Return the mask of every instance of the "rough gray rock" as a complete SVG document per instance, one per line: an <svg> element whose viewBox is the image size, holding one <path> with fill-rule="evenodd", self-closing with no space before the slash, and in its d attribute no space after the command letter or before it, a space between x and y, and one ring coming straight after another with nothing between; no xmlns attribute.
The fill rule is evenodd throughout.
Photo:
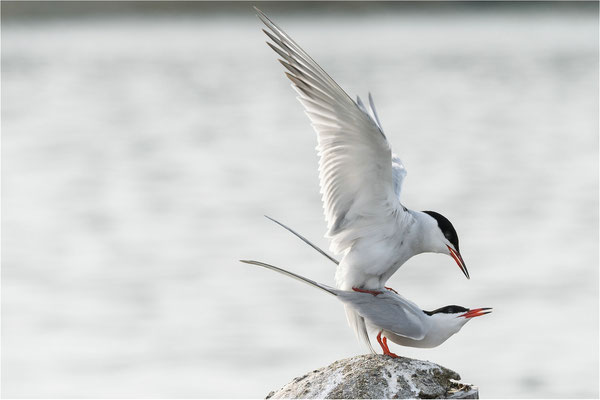
<svg viewBox="0 0 600 400"><path fill-rule="evenodd" d="M397 398L471 398L478 399L478 388L457 382L461 378L457 373L439 365L430 362L401 357L394 359L388 356L368 354L337 361L326 367L308 373L295 379L278 390L268 394L266 399L293 398L313 399L318 398L332 399Z"/></svg>

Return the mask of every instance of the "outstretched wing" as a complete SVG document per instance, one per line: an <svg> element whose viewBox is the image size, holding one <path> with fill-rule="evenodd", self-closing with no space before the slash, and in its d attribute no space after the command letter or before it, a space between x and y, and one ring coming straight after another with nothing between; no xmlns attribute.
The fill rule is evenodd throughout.
<svg viewBox="0 0 600 400"><path fill-rule="evenodd" d="M393 164L391 149L378 121L372 99L369 95L369 111L361 101L354 102L324 70L282 30L266 17L260 10L256 9L259 17L269 29L264 31L271 40L268 45L281 57L280 61L287 70L286 74L296 90L318 136L319 170L323 205L328 228L328 236L332 238L332 250L337 253L344 251L354 239L379 231L386 232L395 223L392 217L404 212L399 199L399 190L405 171L400 162Z"/></svg>

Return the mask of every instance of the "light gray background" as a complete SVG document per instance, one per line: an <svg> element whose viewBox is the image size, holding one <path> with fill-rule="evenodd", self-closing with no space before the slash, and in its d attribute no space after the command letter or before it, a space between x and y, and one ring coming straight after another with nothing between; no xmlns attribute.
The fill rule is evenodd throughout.
<svg viewBox="0 0 600 400"><path fill-rule="evenodd" d="M20 5L2 3L2 390L4 397L262 397L299 374L366 351L355 339L336 300L282 276L236 262L241 258L254 258L280 266L332 285L334 266L264 217L265 213L286 222L322 246L327 246L319 193L315 137L251 9L251 4L123 5L107 4ZM480 387L482 397L598 397L598 4L538 3L516 7L497 4L270 4L260 7L293 36L351 95L373 93L386 134L408 169L402 201L410 208L440 211L455 223L472 280L466 281L450 257L427 254L413 258L391 279L390 285L426 309L452 304L495 307L494 314L470 322L460 333L435 350L392 348L396 353L441 363Z"/></svg>

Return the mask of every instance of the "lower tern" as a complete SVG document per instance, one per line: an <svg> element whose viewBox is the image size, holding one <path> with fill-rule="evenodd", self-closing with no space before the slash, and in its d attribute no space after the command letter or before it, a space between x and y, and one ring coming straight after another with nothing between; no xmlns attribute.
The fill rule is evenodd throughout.
<svg viewBox="0 0 600 400"><path fill-rule="evenodd" d="M480 308L470 309L455 305L445 306L432 311L424 311L414 303L403 297L392 290L384 289L374 295L354 290L347 291L333 288L272 265L252 260L240 260L245 263L263 267L280 273L315 287L335 296L364 319L367 325L378 330L377 340L381 347L384 354L394 358L399 357L390 351L387 340L406 347L431 348L439 346L456 333L472 318L491 313L491 308Z"/></svg>
<svg viewBox="0 0 600 400"><path fill-rule="evenodd" d="M399 157L393 153L385 135L370 94L367 108L360 98L355 101L286 33L274 23L261 11L254 7L258 16L268 29L262 29L270 40L266 43L281 57L279 61L287 70L286 74L296 91L317 135L319 160L319 175L321 192L331 251L341 257L336 273L336 284L339 289L350 291L354 289L373 292L384 288L386 281L412 256L425 252L442 253L452 257L468 279L469 274L460 252L458 236L451 222L439 213L431 211L413 211L402 205L400 198L402 184L406 175L406 170ZM363 320L350 307L347 311L348 320L359 338L370 345Z"/></svg>

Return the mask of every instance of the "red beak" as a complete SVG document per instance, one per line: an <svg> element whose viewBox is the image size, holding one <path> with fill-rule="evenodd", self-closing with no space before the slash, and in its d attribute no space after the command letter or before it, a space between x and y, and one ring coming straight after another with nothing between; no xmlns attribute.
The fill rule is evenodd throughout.
<svg viewBox="0 0 600 400"><path fill-rule="evenodd" d="M492 308L476 308L478 309L474 309L470 310L464 314L460 315L460 317L469 318L477 317L480 316L491 313Z"/></svg>
<svg viewBox="0 0 600 400"><path fill-rule="evenodd" d="M447 246L450 252L450 254L455 261L458 265L461 270L467 278L468 279L470 279L470 277L462 256L456 251L449 246Z"/></svg>

